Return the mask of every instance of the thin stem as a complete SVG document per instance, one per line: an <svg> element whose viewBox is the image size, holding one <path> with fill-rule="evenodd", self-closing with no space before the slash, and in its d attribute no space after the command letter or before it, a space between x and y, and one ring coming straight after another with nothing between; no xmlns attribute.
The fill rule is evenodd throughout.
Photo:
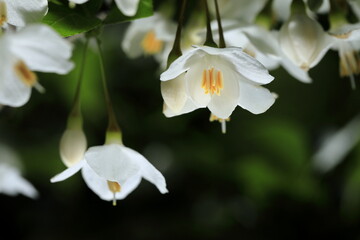
<svg viewBox="0 0 360 240"><path fill-rule="evenodd" d="M206 39L204 45L210 46L213 47L217 47L217 45L214 41L213 39L211 27L211 23L210 12L209 12L207 0L204 0L205 9L206 13L206 24L207 28L206 33Z"/></svg>
<svg viewBox="0 0 360 240"><path fill-rule="evenodd" d="M221 18L218 5L218 1L216 0L214 0L216 11L216 16L218 25L219 35L219 47L221 48L225 48L226 46L224 38L223 29L222 27Z"/></svg>
<svg viewBox="0 0 360 240"><path fill-rule="evenodd" d="M83 80L85 64L87 53L88 48L89 40L87 37L86 40L83 50L83 52L82 57L80 65L80 71L77 85L73 103L72 110L70 114L70 116L80 116L81 114L81 106L80 102L81 88Z"/></svg>
<svg viewBox="0 0 360 240"><path fill-rule="evenodd" d="M108 123L108 127L107 131L110 132L121 132L120 127L118 126L115 114L110 97L107 85L107 82L104 67L104 63L103 52L101 47L101 43L99 38L96 39L99 52L100 69L103 87L105 98L107 109L109 121Z"/></svg>
<svg viewBox="0 0 360 240"><path fill-rule="evenodd" d="M187 0L183 0L182 3L180 13L178 20L178 24L175 38L172 50L170 51L167 64L168 64L168 68L170 65L174 60L182 55L181 46L181 35L183 22L185 10L185 5L186 7Z"/></svg>

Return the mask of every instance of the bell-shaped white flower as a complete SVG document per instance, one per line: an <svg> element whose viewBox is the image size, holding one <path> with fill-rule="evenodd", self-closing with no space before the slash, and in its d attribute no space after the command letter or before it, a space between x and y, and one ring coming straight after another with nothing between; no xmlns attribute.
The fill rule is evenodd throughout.
<svg viewBox="0 0 360 240"><path fill-rule="evenodd" d="M32 198L36 198L38 195L38 193L31 183L21 176L21 172L20 169L21 165L16 154L12 150L7 147L0 145L0 193L2 193L11 196L15 196L19 194Z"/></svg>
<svg viewBox="0 0 360 240"><path fill-rule="evenodd" d="M234 47L224 48L215 48L205 46L201 47L196 47L183 55L173 62L167 70L161 74L160 80L163 81L161 89L165 104L165 109L170 108L167 112L168 116L184 113L200 108L206 107L217 117L223 119L227 119L231 114L237 105L255 114L263 113L275 102L275 96L269 90L260 86L260 85L269 83L274 79L263 65L254 58L243 52L241 48Z"/></svg>
<svg viewBox="0 0 360 240"><path fill-rule="evenodd" d="M322 28L318 22L310 18L304 14L298 14L291 17L281 28L279 34L279 43L282 50L285 55L296 65L304 70L308 70L316 65L322 58L326 53L331 46L332 42L331 38L328 35Z"/></svg>
<svg viewBox="0 0 360 240"><path fill-rule="evenodd" d="M332 49L338 52L340 61L339 62L340 77L349 77L351 81L352 88L355 88L355 82L354 75L360 74L360 57L358 52L360 49L360 24L346 24L341 26L341 27L331 31L330 34L333 38L333 44Z"/></svg>
<svg viewBox="0 0 360 240"><path fill-rule="evenodd" d="M0 0L0 28L5 22L18 27L22 27L29 23L36 22L40 20L47 13L48 7L48 1L46 0Z"/></svg>
<svg viewBox="0 0 360 240"><path fill-rule="evenodd" d="M26 26L17 32L8 32L0 37L0 104L16 107L24 105L30 98L32 87L36 87L41 89L36 74L32 71L48 72L52 72L60 74L67 74L73 67L73 63L69 60L72 53L72 45L58 35L53 29L48 26L40 24L35 24Z"/></svg>
<svg viewBox="0 0 360 240"><path fill-rule="evenodd" d="M93 147L89 148L85 154L84 159L51 179L51 182L63 181L77 172L82 168L82 174L85 181L89 188L97 194L101 199L109 201L110 200L123 199L135 189L139 184L142 178L144 178L155 185L162 194L167 193L166 183L162 174L143 156L139 153L121 144L105 144L107 145Z"/></svg>
<svg viewBox="0 0 360 240"><path fill-rule="evenodd" d="M124 38L122 42L122 50L126 53L128 57L133 58L139 57L142 55L154 55L157 60L161 63L166 63L167 58L172 46L172 44L176 30L176 25L169 20L164 18L161 14L156 13L152 16L147 18L135 20L136 21L131 22L125 33Z"/></svg>

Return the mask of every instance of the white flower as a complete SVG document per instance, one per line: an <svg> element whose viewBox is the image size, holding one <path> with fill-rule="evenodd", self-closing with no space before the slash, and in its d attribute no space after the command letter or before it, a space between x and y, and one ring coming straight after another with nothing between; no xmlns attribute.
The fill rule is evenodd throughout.
<svg viewBox="0 0 360 240"><path fill-rule="evenodd" d="M332 49L338 52L340 60L340 76L343 77L347 76L350 77L352 88L355 88L355 82L354 75L360 74L360 57L358 51L360 48L360 24L345 24L339 28L331 31L330 34L333 38L333 44Z"/></svg>
<svg viewBox="0 0 360 240"><path fill-rule="evenodd" d="M124 38L122 42L122 48L129 58L134 58L138 57L142 55L155 55L157 60L162 63L166 62L169 53L171 49L175 34L176 30L176 26L170 20L166 19L160 14L155 13L153 16L147 18L141 19L136 20L131 22L125 33Z"/></svg>
<svg viewBox="0 0 360 240"><path fill-rule="evenodd" d="M67 74L73 67L73 63L69 61L72 51L72 46L65 40L60 37L56 32L46 25L36 24L26 26L18 32L8 32L0 37L0 104L16 107L22 106L29 100L32 87L39 87L37 77L33 71L50 72L61 74Z"/></svg>
<svg viewBox="0 0 360 240"><path fill-rule="evenodd" d="M21 165L16 155L12 150L7 147L0 145L0 193L6 194L11 196L15 196L19 194L22 194L28 197L33 198L37 198L38 194L36 190L31 183L24 179L21 175L20 169Z"/></svg>
<svg viewBox="0 0 360 240"><path fill-rule="evenodd" d="M107 145L92 147L86 152L83 160L51 179L51 182L63 181L77 172L81 169L83 177L88 187L98 195L102 200L108 200L123 199L138 186L142 178L144 178L152 183L158 188L161 193L167 193L166 183L163 176L144 156L133 150L120 144L107 144Z"/></svg>
<svg viewBox="0 0 360 240"><path fill-rule="evenodd" d="M322 28L318 22L310 18L304 14L299 14L291 17L281 28L279 34L279 43L282 50L285 55L296 65L304 70L308 70L316 65L322 58L326 54L327 50L331 47L332 41L328 35Z"/></svg>
<svg viewBox="0 0 360 240"><path fill-rule="evenodd" d="M275 102L275 96L268 90L260 86L271 82L273 78L262 64L247 54L243 52L241 48L232 47L226 48L215 48L204 46L202 47L196 47L183 55L173 62L167 70L161 74L160 80L163 81L161 89L165 104L165 109L168 112L168 116L181 114L187 112L200 108L208 107L212 114L219 118L226 119L229 117L237 105L255 114L263 113ZM166 109L170 107L170 111Z"/></svg>
<svg viewBox="0 0 360 240"><path fill-rule="evenodd" d="M39 21L47 12L48 8L48 0L0 0L0 28L4 23L8 23L15 26L19 27L23 27L28 23L35 22Z"/></svg>

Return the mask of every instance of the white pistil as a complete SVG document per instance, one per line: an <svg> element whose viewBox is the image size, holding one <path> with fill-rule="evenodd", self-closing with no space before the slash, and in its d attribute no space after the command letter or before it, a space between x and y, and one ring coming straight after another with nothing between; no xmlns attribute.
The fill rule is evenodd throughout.
<svg viewBox="0 0 360 240"><path fill-rule="evenodd" d="M226 122L231 120L230 119L230 118L225 119L219 118L213 114L211 113L209 121L211 121L209 122L218 121L221 125L221 129L223 134L227 133L226 132Z"/></svg>

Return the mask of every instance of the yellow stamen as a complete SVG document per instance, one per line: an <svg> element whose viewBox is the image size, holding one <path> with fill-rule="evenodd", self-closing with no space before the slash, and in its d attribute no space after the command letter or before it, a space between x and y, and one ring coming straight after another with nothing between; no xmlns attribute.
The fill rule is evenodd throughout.
<svg viewBox="0 0 360 240"><path fill-rule="evenodd" d="M2 1L0 1L0 28L7 20L7 10L6 3Z"/></svg>
<svg viewBox="0 0 360 240"><path fill-rule="evenodd" d="M121 191L121 187L119 183L110 181L107 181L108 186L109 190L113 193L113 206L116 206L116 193L120 192Z"/></svg>
<svg viewBox="0 0 360 240"><path fill-rule="evenodd" d="M204 70L203 72L201 86L204 90L205 94L211 93L209 94L213 95L214 93L219 96L220 96L220 91L224 88L223 81L223 76L221 71L217 70L212 67L211 69Z"/></svg>
<svg viewBox="0 0 360 240"><path fill-rule="evenodd" d="M29 69L25 63L21 60L18 60L14 66L14 70L16 74L27 86L31 87L35 85L37 85L37 78L36 74Z"/></svg>
<svg viewBox="0 0 360 240"><path fill-rule="evenodd" d="M146 34L141 43L141 45L143 49L146 54L155 54L161 51L163 44L163 42L157 38L155 32L153 31L151 31Z"/></svg>

